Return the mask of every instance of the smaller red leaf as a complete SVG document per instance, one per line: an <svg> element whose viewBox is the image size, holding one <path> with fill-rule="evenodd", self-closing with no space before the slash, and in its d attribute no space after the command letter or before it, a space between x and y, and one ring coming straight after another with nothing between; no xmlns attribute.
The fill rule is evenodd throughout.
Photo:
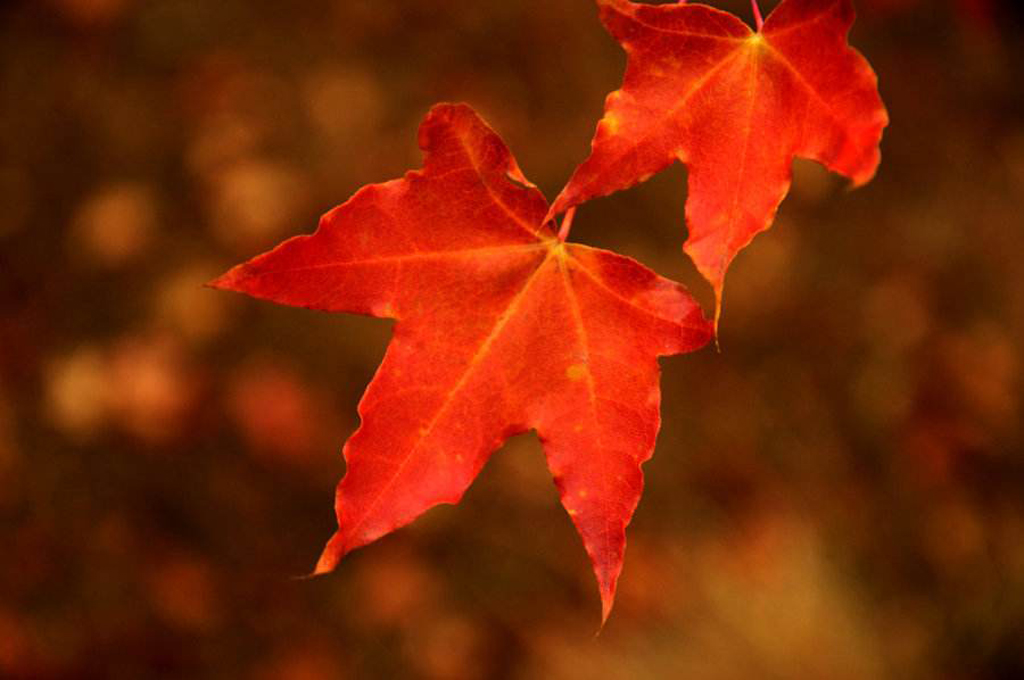
<svg viewBox="0 0 1024 680"><path fill-rule="evenodd" d="M782 0L756 33L734 15L700 4L641 5L625 0L598 0L602 22L629 54L623 87L609 95L592 144L592 154L579 166L550 211L555 215L590 199L630 187L678 160L690 169L686 213L689 235L684 247L720 299L725 272L736 253L769 226L790 185L792 160L797 156L816 160L860 185L872 178L879 163L879 142L888 118L877 91L876 77L866 60L846 43L854 17L851 0Z"/></svg>

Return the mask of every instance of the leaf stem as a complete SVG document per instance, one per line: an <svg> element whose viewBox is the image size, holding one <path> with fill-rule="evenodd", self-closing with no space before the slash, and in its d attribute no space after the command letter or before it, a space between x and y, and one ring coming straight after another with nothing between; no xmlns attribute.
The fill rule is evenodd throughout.
<svg viewBox="0 0 1024 680"><path fill-rule="evenodd" d="M757 0L751 0L752 7L757 31L760 32L763 26L764 21Z"/></svg>
<svg viewBox="0 0 1024 680"><path fill-rule="evenodd" d="M563 218L558 235L558 240L564 243L569 234L576 211L576 207L572 207L567 210Z"/></svg>

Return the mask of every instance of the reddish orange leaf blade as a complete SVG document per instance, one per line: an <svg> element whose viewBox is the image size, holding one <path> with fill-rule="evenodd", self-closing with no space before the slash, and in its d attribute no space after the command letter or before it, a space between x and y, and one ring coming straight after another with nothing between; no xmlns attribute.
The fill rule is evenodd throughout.
<svg viewBox="0 0 1024 680"><path fill-rule="evenodd" d="M850 0L782 0L757 34L735 16L700 4L642 5L623 0L598 0L602 22L629 54L623 88L609 95L592 144L592 153L577 170L552 207L553 215L592 198L628 188L678 159L689 167L689 190L685 213L690 234L684 247L720 298L725 271L735 254L772 223L775 211L789 189L793 156L815 159L860 186L874 175L880 159L878 145L888 117L877 91L877 80L867 61L846 42L855 15Z"/></svg>
<svg viewBox="0 0 1024 680"><path fill-rule="evenodd" d="M338 527L319 560L316 573L332 570L344 554L408 523L436 503L456 503L490 456L509 436L533 428L538 433L559 492L593 562L602 597L604 618L610 612L625 547L625 530L642 492L641 464L651 456L659 426L659 357L694 350L708 343L712 330L694 300L677 284L660 277L633 260L609 252L558 241L542 223L548 207L540 192L526 182L501 139L465 105L438 105L428 116L420 129L420 144L426 153L425 168L394 181L366 187L323 217L316 234L294 238L222 276L214 286L289 305L396 318L395 332L382 363L359 405L362 424L343 449L349 467L336 492Z"/></svg>

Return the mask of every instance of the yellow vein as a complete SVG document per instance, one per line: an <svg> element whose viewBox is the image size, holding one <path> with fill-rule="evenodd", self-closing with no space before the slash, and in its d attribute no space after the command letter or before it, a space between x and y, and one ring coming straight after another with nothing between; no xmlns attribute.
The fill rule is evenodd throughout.
<svg viewBox="0 0 1024 680"><path fill-rule="evenodd" d="M596 389L590 364L589 339L584 324L582 314L577 297L570 281L568 272L563 259L559 259L558 264L562 279L573 316L583 356L583 361L592 411L596 428L597 423L596 402ZM598 434L599 443L600 445L600 434Z"/></svg>
<svg viewBox="0 0 1024 680"><path fill-rule="evenodd" d="M833 2L822 11L810 17L776 30L771 30L765 34L771 36L777 36L784 35L793 31L807 26L818 21L833 12L838 2Z"/></svg>
<svg viewBox="0 0 1024 680"><path fill-rule="evenodd" d="M626 16L631 20L647 28L660 32L672 35L679 35L685 37L707 38L724 42L742 42L746 38L736 36L706 33L691 31L677 30L656 25L643 20L636 14L628 15L620 10L619 12L622 16ZM731 21L734 17L723 12ZM744 27L749 33L749 29L744 25Z"/></svg>
<svg viewBox="0 0 1024 680"><path fill-rule="evenodd" d="M728 213L729 217L728 234L724 243L730 243L735 234L737 218L736 214L739 208L741 190L746 189L743 180L747 167L753 130L754 113L757 101L757 95L760 84L760 53L756 52L752 65L754 85L750 98L750 104L747 117L747 130L737 178L735 185L733 204ZM719 264L719 270L725 267L728 250L724 248Z"/></svg>
<svg viewBox="0 0 1024 680"><path fill-rule="evenodd" d="M403 263L419 260L433 260L454 257L501 255L539 250L548 246L543 243L524 244L443 251L426 252L422 251L406 254L367 259L325 263L282 269L262 271L252 275L257 277L304 271L380 264Z"/></svg>
<svg viewBox="0 0 1024 680"><path fill-rule="evenodd" d="M803 74L800 70L797 69L781 50L770 44L770 41L768 44L771 49L772 56L792 73L811 95L818 100L832 119L838 123L842 120L835 110L832 104L824 98Z"/></svg>
<svg viewBox="0 0 1024 680"><path fill-rule="evenodd" d="M722 57L720 61L706 71L693 85L689 91L660 119L656 125L651 125L645 134L632 144L632 149L638 148L655 134L657 130L676 115L687 103L691 98L707 85L716 74L734 61L743 52L741 48L737 47Z"/></svg>
<svg viewBox="0 0 1024 680"><path fill-rule="evenodd" d="M598 398L590 362L590 350L588 334L585 327L579 302L569 277L568 271L564 259L559 259L558 265L567 297L572 313L583 358L591 413L596 442L599 451L605 452L606 450L597 411L597 404ZM606 516L605 521L605 531L603 535L603 549L606 553L610 549L608 537L612 534L610 521Z"/></svg>
<svg viewBox="0 0 1024 680"><path fill-rule="evenodd" d="M470 376L509 321L515 314L526 294L552 256L552 249L548 253L507 306L488 335L477 349L460 378L450 391L429 423L421 429L418 438L357 522L349 527L349 535L354 534L367 520L399 477L421 445L432 432L441 418L453 401L455 396L467 382Z"/></svg>
<svg viewBox="0 0 1024 680"><path fill-rule="evenodd" d="M485 177L478 164L477 159L471 150L464 137L456 132L454 133L472 167L480 179L481 183L492 200L497 205L519 226L536 238L540 241L541 237L533 226L512 210L496 193L490 185ZM506 149L510 161L512 160L510 152Z"/></svg>

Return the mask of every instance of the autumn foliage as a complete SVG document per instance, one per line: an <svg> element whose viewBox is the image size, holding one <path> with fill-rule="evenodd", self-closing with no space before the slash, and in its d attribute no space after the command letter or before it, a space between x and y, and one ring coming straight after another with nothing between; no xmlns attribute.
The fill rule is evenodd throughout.
<svg viewBox="0 0 1024 680"><path fill-rule="evenodd" d="M756 33L734 15L701 4L643 5L624 0L599 0L603 24L630 55L624 85L608 96L590 156L580 166L554 203L555 214L592 198L633 186L677 159L689 168L686 222L690 233L683 248L715 290L719 307L726 269L736 253L770 225L776 210L789 189L793 157L811 158L860 185L871 179L879 163L879 142L888 118L877 91L875 75L864 58L847 45L846 37L854 18L851 0L788 0L780 4Z"/></svg>
<svg viewBox="0 0 1024 680"><path fill-rule="evenodd" d="M783 0L755 32L733 15L700 4L642 5L623 0L598 0L602 22L630 55L623 87L609 95L590 153L551 206L522 173L504 142L466 105L439 104L432 109L419 129L425 167L393 181L367 186L323 217L315 234L296 237L221 276L211 285L288 305L397 319L387 354L358 406L362 424L344 446L347 472L338 486L335 505L339 528L323 551L315 572L331 571L346 553L412 521L434 504L457 502L493 452L512 434L536 430L564 505L591 556L607 619L623 562L626 530L644 485L640 466L651 457L660 423L659 357L692 351L707 345L715 330L685 289L624 256L566 241L576 206L592 198L628 188L678 160L689 166L685 250L715 289L718 319L725 271L738 250L769 226L789 187L793 157L812 158L860 185L872 178L879 161L878 143L887 120L870 66L845 40L854 16L850 0Z"/></svg>

